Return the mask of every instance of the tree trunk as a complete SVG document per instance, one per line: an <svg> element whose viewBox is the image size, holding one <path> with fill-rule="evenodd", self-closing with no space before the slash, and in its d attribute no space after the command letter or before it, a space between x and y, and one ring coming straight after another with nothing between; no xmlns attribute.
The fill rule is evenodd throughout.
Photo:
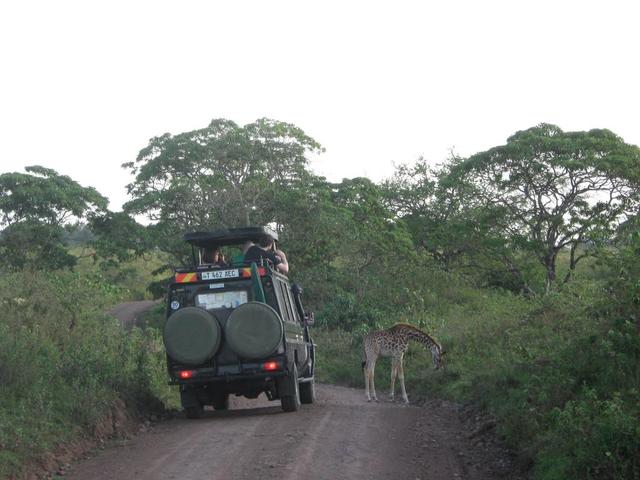
<svg viewBox="0 0 640 480"><path fill-rule="evenodd" d="M570 280L574 270L577 262L575 259L575 252L578 244L579 243L575 242L571 244L569 269L564 279L564 283L566 283Z"/></svg>
<svg viewBox="0 0 640 480"><path fill-rule="evenodd" d="M556 253L554 253L545 258L545 265L547 273L546 283L545 288L545 294L549 293L551 289L551 285L555 282L556 278Z"/></svg>

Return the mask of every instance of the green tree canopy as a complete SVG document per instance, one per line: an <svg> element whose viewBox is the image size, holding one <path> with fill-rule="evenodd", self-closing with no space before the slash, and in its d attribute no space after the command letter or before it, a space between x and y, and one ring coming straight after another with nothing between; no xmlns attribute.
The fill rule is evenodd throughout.
<svg viewBox="0 0 640 480"><path fill-rule="evenodd" d="M179 232L190 229L267 223L273 219L274 193L283 186L300 179L306 173L307 153L321 150L320 145L295 125L268 119L261 119L242 127L230 120L215 119L205 128L175 135L167 134L151 139L148 146L141 150L135 162L126 163L122 166L129 169L136 179L127 188L133 199L124 206L128 213L145 215L154 222L171 223Z"/></svg>
<svg viewBox="0 0 640 480"><path fill-rule="evenodd" d="M83 187L69 177L58 174L53 170L38 166L25 167L26 173L5 173L0 175L0 253L0 261L4 268L21 268L28 265L40 266L44 268L57 268L74 265L76 259L62 246L64 228L73 222L90 217L106 209L108 200L91 187Z"/></svg>
<svg viewBox="0 0 640 480"><path fill-rule="evenodd" d="M589 254L589 250L581 247L612 239L616 226L637 208L639 198L640 148L627 144L618 136L607 130L593 130L586 132L563 132L558 126L543 124L536 127L518 132L507 140L506 144L472 156L455 167L448 176L447 182L467 182L475 187L477 199L483 207L495 215L498 226L511 248L522 249L531 253L546 270L546 291L556 279L556 262L559 251L566 249L570 251L569 276L580 259Z"/></svg>
<svg viewBox="0 0 640 480"><path fill-rule="evenodd" d="M390 209L405 223L412 236L416 248L427 253L442 268L448 271L461 270L473 273L482 284L504 287L516 291L529 291L529 272L517 266L513 249L509 249L497 222L498 215L480 202L475 185L459 177L454 177L449 174L464 160L454 155L443 164L436 167L430 166L422 157L414 165L401 165L397 167L393 177L384 183L385 200Z"/></svg>

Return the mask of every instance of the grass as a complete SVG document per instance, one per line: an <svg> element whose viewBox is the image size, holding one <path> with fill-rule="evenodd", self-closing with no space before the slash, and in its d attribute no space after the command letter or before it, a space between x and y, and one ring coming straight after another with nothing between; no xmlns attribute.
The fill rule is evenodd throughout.
<svg viewBox="0 0 640 480"><path fill-rule="evenodd" d="M26 463L34 461L60 443L88 434L94 425L110 412L117 400L123 400L131 410L149 410L162 408L163 402L170 403L172 394L166 385L165 358L160 336L155 330L123 330L117 320L104 313L112 305L127 298L129 292L114 285L99 275L88 275L71 272L48 273L22 272L0 278L0 454L0 478L20 475Z"/></svg>
<svg viewBox="0 0 640 480"><path fill-rule="evenodd" d="M148 287L151 282L162 280L171 274L165 271L155 275L153 274L168 262L166 255L160 252L152 252L118 264L111 264L93 256L93 251L85 247L73 247L69 251L80 259L74 270L80 274L93 275L98 274L107 282L112 285L117 285L122 291L128 300L148 300L154 298Z"/></svg>
<svg viewBox="0 0 640 480"><path fill-rule="evenodd" d="M447 282L442 275L426 285L421 308L387 320L383 327L399 322L413 323L438 338L447 351L445 371L432 371L430 354L417 344L411 346L405 360L405 381L410 399L426 396L444 397L458 401L472 401L494 414L498 420L498 431L521 455L523 465L534 464L534 477L541 480L600 479L640 479L640 341L635 324L624 318L601 312L599 306L611 303L603 282L596 281L590 271L563 288L543 298L527 299L507 292L476 289L452 275ZM319 329L313 333L319 346L318 377L323 381L363 388L361 365L361 336L369 327L351 331ZM376 386L379 393L388 394L390 370L387 361L376 368Z"/></svg>
<svg viewBox="0 0 640 480"><path fill-rule="evenodd" d="M571 283L544 297L528 299L505 291L476 288L461 276L427 268L407 272L408 277L392 285L373 281L363 303L347 290L316 309L319 327L311 331L318 348L317 380L363 388L361 339L364 333L400 322L411 323L434 335L447 350L445 370L433 371L430 354L418 345L411 346L405 358L406 389L412 400L427 396L474 402L496 415L499 433L522 454L523 464L532 463L536 480L602 479L607 480L640 479L640 338L635 320L640 312L637 252L620 259L616 283L603 283L605 271L595 261L582 263ZM117 271L83 259L76 272L48 273L24 272L0 277L0 478L20 474L25 463L35 459L60 442L83 436L121 399L132 408L148 409L150 405L178 407L177 392L166 385L165 355L160 333L164 322L164 304L156 305L143 316L139 327L128 332L104 312L120 301L150 297L142 287L152 280L151 272L162 259L136 260ZM388 394L390 373L389 360L382 360L375 371L378 394Z"/></svg>

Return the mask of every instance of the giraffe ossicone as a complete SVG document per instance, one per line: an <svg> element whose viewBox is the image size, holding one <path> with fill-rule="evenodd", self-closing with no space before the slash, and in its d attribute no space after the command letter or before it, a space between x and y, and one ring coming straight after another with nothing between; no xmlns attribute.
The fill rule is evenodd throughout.
<svg viewBox="0 0 640 480"><path fill-rule="evenodd" d="M402 397L405 403L409 402L405 387L404 379L403 360L410 341L415 341L423 345L430 350L435 370L440 368L444 351L439 343L427 333L410 324L398 323L386 330L381 330L370 332L363 337L363 367L365 382L365 394L368 401L377 401L374 379L375 367L378 356L392 357L390 398L395 401L395 382L397 377L400 382Z"/></svg>

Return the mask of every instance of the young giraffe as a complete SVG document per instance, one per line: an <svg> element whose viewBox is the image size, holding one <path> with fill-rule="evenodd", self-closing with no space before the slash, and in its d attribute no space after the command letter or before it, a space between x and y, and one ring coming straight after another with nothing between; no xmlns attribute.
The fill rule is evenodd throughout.
<svg viewBox="0 0 640 480"><path fill-rule="evenodd" d="M391 382L391 400L395 400L395 379L399 377L403 401L408 404L408 398L405 390L403 364L403 358L408 348L409 341L413 340L422 344L431 351L435 370L441 367L441 356L445 353L440 344L426 333L411 325L399 323L386 330L371 332L363 337L364 359L362 363L365 379L365 392L368 401L377 401L374 382L374 373L376 361L380 355L392 357Z"/></svg>

